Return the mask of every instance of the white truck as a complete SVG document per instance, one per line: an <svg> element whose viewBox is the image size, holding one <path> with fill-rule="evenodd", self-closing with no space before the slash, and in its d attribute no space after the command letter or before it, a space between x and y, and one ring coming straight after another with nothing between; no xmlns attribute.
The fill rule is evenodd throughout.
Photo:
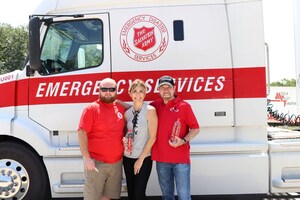
<svg viewBox="0 0 300 200"><path fill-rule="evenodd" d="M38 200L45 199L47 195L53 198L72 197L82 197L84 181L83 163L77 139L77 127L82 110L88 103L97 100L101 78L110 77L118 81L118 99L131 102L127 91L130 82L137 78L143 79L148 87L146 100L150 102L159 97L157 89L158 78L165 74L175 77L177 93L191 104L201 126L200 134L191 142L191 195L216 195L259 194L300 191L300 144L298 139L289 140L275 136L268 140L267 128L266 67L266 51L263 30L262 0L94 0L44 0L32 15L29 25L29 59L23 70L11 72L0 76L0 200ZM161 196L154 165L147 189L147 196ZM125 180L122 195L126 196Z"/></svg>

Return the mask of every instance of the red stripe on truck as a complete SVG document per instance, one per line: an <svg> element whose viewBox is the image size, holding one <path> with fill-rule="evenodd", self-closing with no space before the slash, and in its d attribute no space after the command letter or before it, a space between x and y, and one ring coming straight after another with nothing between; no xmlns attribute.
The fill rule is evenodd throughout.
<svg viewBox="0 0 300 200"><path fill-rule="evenodd" d="M243 68L235 69L233 70L234 74L234 97L237 98L255 98L266 97L266 79L265 68L263 67L260 67L256 68Z"/></svg>
<svg viewBox="0 0 300 200"><path fill-rule="evenodd" d="M150 101L159 98L157 87L159 77L165 75L169 75L175 78L176 93L186 100L207 99L220 99L243 98L266 98L266 88L265 67L248 67L250 68L222 69L174 70L123 72L114 72L112 76L118 83L118 97L125 102L131 100L128 94L128 88L130 83L137 78L143 79L146 83L148 87L146 99ZM16 105L56 104L77 103L91 102L98 98L100 80L110 75L107 73L100 73L98 74L85 74L65 76L62 73L61 76L49 76L19 80L0 84L0 91L4 94L10 94L0 99L0 107L12 106L15 105L13 98L14 88L16 87L17 94Z"/></svg>
<svg viewBox="0 0 300 200"><path fill-rule="evenodd" d="M1 95L0 100L0 107L4 107L13 106L15 105L15 95L16 81L11 81L13 82L9 82L1 84L0 85L0 91Z"/></svg>

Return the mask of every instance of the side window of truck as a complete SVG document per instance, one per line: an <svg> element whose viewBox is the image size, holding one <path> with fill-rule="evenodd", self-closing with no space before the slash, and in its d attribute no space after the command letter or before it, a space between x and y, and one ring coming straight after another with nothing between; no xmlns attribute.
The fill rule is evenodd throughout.
<svg viewBox="0 0 300 200"><path fill-rule="evenodd" d="M43 44L41 54L41 67L39 71L40 74L44 75L56 73L60 73L94 67L101 65L103 58L103 52L102 48L103 44L103 30L102 21L98 19L87 19L83 20L71 21L66 21L54 22L49 25Z"/></svg>

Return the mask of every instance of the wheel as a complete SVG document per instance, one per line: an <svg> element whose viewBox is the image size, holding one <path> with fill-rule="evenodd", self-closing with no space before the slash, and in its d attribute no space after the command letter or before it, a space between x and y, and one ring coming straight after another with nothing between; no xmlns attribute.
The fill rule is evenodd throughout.
<svg viewBox="0 0 300 200"><path fill-rule="evenodd" d="M20 144L9 141L0 142L0 199L3 200L44 200L49 199L49 183L45 168L39 156L29 149L24 146Z"/></svg>

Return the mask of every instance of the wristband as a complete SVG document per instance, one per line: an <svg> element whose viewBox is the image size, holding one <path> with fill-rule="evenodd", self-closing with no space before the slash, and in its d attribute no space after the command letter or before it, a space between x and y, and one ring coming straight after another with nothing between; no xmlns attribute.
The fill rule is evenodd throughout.
<svg viewBox="0 0 300 200"><path fill-rule="evenodd" d="M188 143L186 142L188 141L184 138L181 139L184 141L184 144Z"/></svg>

